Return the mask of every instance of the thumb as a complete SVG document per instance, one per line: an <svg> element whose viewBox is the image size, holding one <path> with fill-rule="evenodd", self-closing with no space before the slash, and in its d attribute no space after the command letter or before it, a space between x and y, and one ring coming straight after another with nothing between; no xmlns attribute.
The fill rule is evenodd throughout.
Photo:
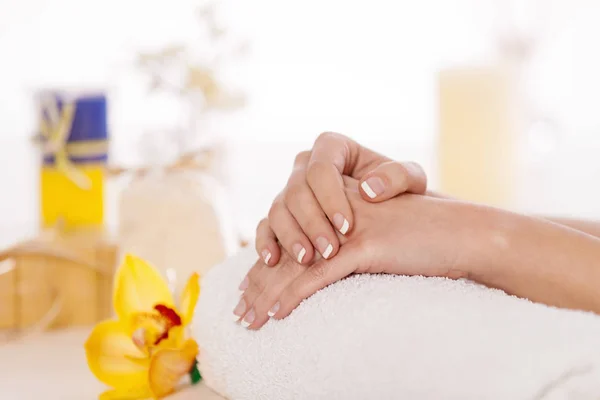
<svg viewBox="0 0 600 400"><path fill-rule="evenodd" d="M427 177L421 166L416 163L410 162L401 162L390 161L381 164L369 172L359 181L362 197L366 200L372 202L378 202L387 200L403 193L424 194L427 188Z"/></svg>

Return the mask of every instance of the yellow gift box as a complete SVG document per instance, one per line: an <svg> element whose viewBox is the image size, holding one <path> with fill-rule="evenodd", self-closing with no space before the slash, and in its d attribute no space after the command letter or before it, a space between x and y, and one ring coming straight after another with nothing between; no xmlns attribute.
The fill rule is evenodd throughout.
<svg viewBox="0 0 600 400"><path fill-rule="evenodd" d="M54 225L61 220L69 227L102 225L104 220L104 192L103 188L104 178L104 165L85 165L78 168L85 175L90 183L89 189L83 189L77 186L60 170L54 167L42 167L40 174L40 187L42 224L45 228Z"/></svg>
<svg viewBox="0 0 600 400"><path fill-rule="evenodd" d="M42 227L54 226L60 221L65 228L102 226L104 221L104 179L108 150L108 142L106 108L106 97L101 94L74 94L51 92L40 95L40 131L44 146L44 156L40 174L40 210Z"/></svg>

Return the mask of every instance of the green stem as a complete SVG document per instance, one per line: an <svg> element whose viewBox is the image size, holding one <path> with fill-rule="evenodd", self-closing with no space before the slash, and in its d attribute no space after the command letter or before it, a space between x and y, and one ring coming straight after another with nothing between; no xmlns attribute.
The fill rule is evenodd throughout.
<svg viewBox="0 0 600 400"><path fill-rule="evenodd" d="M189 374L191 379L192 385L194 385L198 383L202 380L202 377L198 368L198 364L197 360L196 360Z"/></svg>

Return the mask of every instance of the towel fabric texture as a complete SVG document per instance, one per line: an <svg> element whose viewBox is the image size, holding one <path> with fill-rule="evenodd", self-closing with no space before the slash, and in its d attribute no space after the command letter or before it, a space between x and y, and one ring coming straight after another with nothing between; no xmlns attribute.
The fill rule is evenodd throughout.
<svg viewBox="0 0 600 400"><path fill-rule="evenodd" d="M200 368L206 383L217 392L232 400L288 400L486 399L518 400L600 399L600 316L589 313L557 309L534 303L466 281L454 281L448 279L365 274L350 277L327 287L306 300L287 318L281 321L271 320L259 331L247 330L233 320L232 311L239 299L238 285L257 258L253 249L245 249L207 273L202 282L202 293L196 311L194 333L201 347Z"/></svg>

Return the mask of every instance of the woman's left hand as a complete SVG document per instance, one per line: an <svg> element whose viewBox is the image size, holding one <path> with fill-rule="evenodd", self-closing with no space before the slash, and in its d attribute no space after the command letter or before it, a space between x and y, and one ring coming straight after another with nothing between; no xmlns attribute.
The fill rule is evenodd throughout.
<svg viewBox="0 0 600 400"><path fill-rule="evenodd" d="M475 246L473 236L477 236L473 227L477 225L476 207L455 201L420 195L405 194L377 204L365 202L358 192L357 180L345 177L345 191L355 216L354 230L346 237L339 235L342 246L337 257L328 260L319 259L309 266L299 264L287 255L282 255L282 260L274 267L267 267L261 260L254 266L240 287L243 293L234 314L242 319L242 323L252 329L258 329L272 317L280 320L290 314L300 302L324 287L354 273L383 273L405 275L441 276L457 278L467 275L467 267L477 263L469 257L477 252L469 251Z"/></svg>

